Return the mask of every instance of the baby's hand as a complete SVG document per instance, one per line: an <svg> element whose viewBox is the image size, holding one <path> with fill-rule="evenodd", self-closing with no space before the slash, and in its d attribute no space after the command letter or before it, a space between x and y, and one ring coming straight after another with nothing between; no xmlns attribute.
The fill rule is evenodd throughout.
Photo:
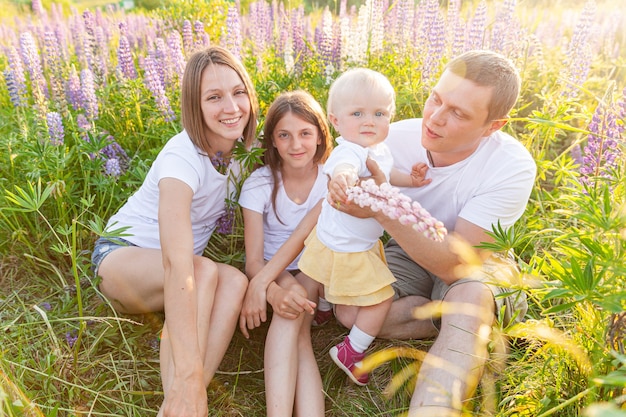
<svg viewBox="0 0 626 417"><path fill-rule="evenodd" d="M416 187L420 187L429 184L433 179L425 179L428 167L425 163L420 163L415 164L412 168L411 175L412 186Z"/></svg>

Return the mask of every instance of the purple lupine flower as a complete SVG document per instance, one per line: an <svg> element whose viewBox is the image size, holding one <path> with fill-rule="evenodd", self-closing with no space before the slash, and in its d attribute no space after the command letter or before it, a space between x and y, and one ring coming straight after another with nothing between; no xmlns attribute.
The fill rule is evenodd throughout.
<svg viewBox="0 0 626 417"><path fill-rule="evenodd" d="M63 7L61 4L57 3L53 3L50 5L51 11L51 20L57 22L63 21L64 20L64 16Z"/></svg>
<svg viewBox="0 0 626 417"><path fill-rule="evenodd" d="M490 49L505 55L509 55L510 44L511 42L516 40L511 38L516 35L515 27L517 26L515 22L514 15L517 0L505 0L496 16L491 35ZM522 41L520 39L516 41Z"/></svg>
<svg viewBox="0 0 626 417"><path fill-rule="evenodd" d="M11 95L11 100L14 106L26 106L28 102L27 93L26 79L22 62L19 52L14 46L10 46L7 51L8 65L7 71L10 71L13 85L14 91Z"/></svg>
<svg viewBox="0 0 626 417"><path fill-rule="evenodd" d="M42 1L40 0L32 0L31 4L31 8L33 12L36 16L40 18L44 18L46 16L46 12L44 8L43 9Z"/></svg>
<svg viewBox="0 0 626 417"><path fill-rule="evenodd" d="M103 148L100 152L101 157L105 160L104 167L103 167L105 176L118 177L124 173L128 168L130 159L124 150L115 140L112 136L108 137L110 143Z"/></svg>
<svg viewBox="0 0 626 417"><path fill-rule="evenodd" d="M60 145L64 143L64 130L61 115L57 112L49 112L46 119L47 123L50 140L53 145Z"/></svg>
<svg viewBox="0 0 626 417"><path fill-rule="evenodd" d="M3 73L5 81L11 102L14 107L19 107L24 105L21 98L19 93L19 89L16 82L15 83L15 78L14 74L12 70L7 68Z"/></svg>
<svg viewBox="0 0 626 417"><path fill-rule="evenodd" d="M583 159L581 147L579 144L573 146L570 152L572 159L579 167L583 165Z"/></svg>
<svg viewBox="0 0 626 417"><path fill-rule="evenodd" d="M116 158L109 158L111 159L107 159L105 163L104 170L105 175L112 177L118 177L122 174L122 170L120 166L119 160Z"/></svg>
<svg viewBox="0 0 626 417"><path fill-rule="evenodd" d="M446 37L444 25L444 19L440 11L438 0L427 0L426 7L423 23L423 31L426 37L426 46L427 50L425 59L422 68L422 83L429 86L435 75L439 73L439 67L445 48L445 39Z"/></svg>
<svg viewBox="0 0 626 417"><path fill-rule="evenodd" d="M621 110L616 102L611 105L600 103L597 107L588 128L589 134L587 138L587 143L583 150L583 155L582 164L580 168L581 178L581 183L592 186L595 184L596 178L611 178L614 170L621 155L621 151L618 143L623 140L621 136L624 130L624 125L617 122Z"/></svg>
<svg viewBox="0 0 626 417"><path fill-rule="evenodd" d="M82 63L86 62L87 58L85 55L85 43L84 39L86 36L84 24L82 17L78 13L74 8L73 12L69 18L68 24L74 49L78 62Z"/></svg>
<svg viewBox="0 0 626 417"><path fill-rule="evenodd" d="M38 304L39 307L46 311L50 311L52 309L52 305L48 302L42 302Z"/></svg>
<svg viewBox="0 0 626 417"><path fill-rule="evenodd" d="M370 16L369 51L370 54L377 54L383 51L384 29L384 9L383 0L369 0L365 3L371 2L370 11Z"/></svg>
<svg viewBox="0 0 626 417"><path fill-rule="evenodd" d="M189 20L185 19L183 23L182 33L183 45L184 50L185 54L189 55L193 52L194 48L194 44L192 26L191 22Z"/></svg>
<svg viewBox="0 0 626 417"><path fill-rule="evenodd" d="M333 63L333 46L334 42L333 35L333 22L332 15L327 6L323 12L317 41L318 45L318 51L322 64L323 68L331 73L324 74L328 77L334 72Z"/></svg>
<svg viewBox="0 0 626 417"><path fill-rule="evenodd" d="M49 71L48 71L50 83L51 100L58 110L64 113L67 111L67 103L65 96L63 85L63 66L58 46L58 40L54 31L46 31L44 35L44 62Z"/></svg>
<svg viewBox="0 0 626 417"><path fill-rule="evenodd" d="M216 224L216 232L222 234L228 234L232 233L234 225L235 211L234 207L228 205L225 212L217 221Z"/></svg>
<svg viewBox="0 0 626 417"><path fill-rule="evenodd" d="M461 0L450 0L448 5L446 26L448 29L448 38L447 40L450 46L450 52L452 56L460 55L464 50L466 25L464 19L460 16Z"/></svg>
<svg viewBox="0 0 626 417"><path fill-rule="evenodd" d="M269 11L270 6L264 2L254 2L250 4L250 10L248 15L250 20L248 25L251 29L251 37L255 55L262 55L266 49L270 30L269 18L270 10Z"/></svg>
<svg viewBox="0 0 626 417"><path fill-rule="evenodd" d="M91 131L92 127L92 123L80 112L76 117L76 123L77 127L82 139L87 142L90 142L89 132Z"/></svg>
<svg viewBox="0 0 626 417"><path fill-rule="evenodd" d="M108 71L108 50L109 50L107 37L104 30L101 26L97 26L94 31L95 37L95 42L94 44L96 48L94 52L94 59L97 65L94 71L95 78L99 84L103 83L106 78Z"/></svg>
<svg viewBox="0 0 626 417"><path fill-rule="evenodd" d="M113 158L124 161L128 161L129 159L128 155L120 145L115 140L112 136L108 137L110 143L103 148L102 148L101 152L105 157L110 159Z"/></svg>
<svg viewBox="0 0 626 417"><path fill-rule="evenodd" d="M471 21L468 34L466 41L465 50L480 49L485 49L488 45L485 44L485 33L487 18L487 5L485 1L481 0Z"/></svg>
<svg viewBox="0 0 626 417"><path fill-rule="evenodd" d="M226 22L226 38L225 42L226 46L237 58L241 59L242 39L242 31L239 12L237 7L229 6Z"/></svg>
<svg viewBox="0 0 626 417"><path fill-rule="evenodd" d="M84 64L93 72L96 65L95 54L96 45L95 36L95 22L94 17L92 12L88 10L83 12L84 34L82 38L83 45L84 59Z"/></svg>
<svg viewBox="0 0 626 417"><path fill-rule="evenodd" d="M294 68L297 73L301 72L304 59L307 57L307 51L304 36L305 31L304 28L304 9L302 5L298 8L291 11L291 25L292 33L291 31L293 51L293 56L298 58L297 62L294 63Z"/></svg>
<svg viewBox="0 0 626 417"><path fill-rule="evenodd" d="M25 32L20 35L20 48L22 59L30 76L32 93L35 100L35 104L41 114L45 114L46 104L47 88L41 65L38 49L37 49L34 38L30 32Z"/></svg>
<svg viewBox="0 0 626 417"><path fill-rule="evenodd" d="M186 64L185 58L183 53L182 40L180 34L176 31L172 31L167 38L167 44L168 62L171 69L170 73L173 75L173 79L182 80Z"/></svg>
<svg viewBox="0 0 626 417"><path fill-rule="evenodd" d="M128 79L137 79L137 73L134 65L134 61L131 52L130 48L130 44L126 35L121 34L119 40L119 45L117 50L118 62L117 68L119 73L123 78Z"/></svg>
<svg viewBox="0 0 626 417"><path fill-rule="evenodd" d="M80 76L81 88L81 107L85 112L88 119L92 120L96 120L99 114L98 103L95 92L95 85L92 72L87 68L81 70Z"/></svg>
<svg viewBox="0 0 626 417"><path fill-rule="evenodd" d="M81 85L80 78L74 66L72 66L66 83L65 90L67 100L70 104L74 110L78 110L82 109L82 98Z"/></svg>
<svg viewBox="0 0 626 417"><path fill-rule="evenodd" d="M393 37L400 52L406 51L410 46L411 32L410 28L414 26L413 0L400 0L393 9L393 17L390 17L390 30L393 34Z"/></svg>
<svg viewBox="0 0 626 417"><path fill-rule="evenodd" d="M66 332L65 338L70 348L72 348L76 342L78 338L77 333L75 330L70 331Z"/></svg>
<svg viewBox="0 0 626 417"><path fill-rule="evenodd" d="M59 58L61 62L69 62L70 58L70 53L68 49L68 42L69 44L68 37L67 28L59 24L55 25L53 30L58 42L57 48L59 51Z"/></svg>
<svg viewBox="0 0 626 417"><path fill-rule="evenodd" d="M566 73L564 77L570 82L567 85L565 93L571 98L576 97L579 89L586 80L590 69L592 60L591 41L590 39L594 25L596 5L594 1L588 1L585 5L578 20L574 30L573 35L566 53L567 57L567 61L564 66Z"/></svg>
<svg viewBox="0 0 626 417"><path fill-rule="evenodd" d="M275 51L278 57L279 56L284 53L287 42L291 44L291 40L289 37L289 30L290 32L289 22L285 17L281 17L278 28L279 28L279 33L277 43L275 46Z"/></svg>
<svg viewBox="0 0 626 417"><path fill-rule="evenodd" d="M157 64L155 67L158 72L162 85L165 87L171 79L171 75L169 73L170 69L167 64L168 60L167 54L168 56L167 46L163 38L159 37L154 40L155 44L155 47L151 54L150 54L154 59L155 64Z"/></svg>
<svg viewBox="0 0 626 417"><path fill-rule="evenodd" d="M194 50L199 50L210 46L210 41L209 36L206 32L204 28L204 24L199 21L194 21L194 31L196 39L195 43Z"/></svg>
<svg viewBox="0 0 626 417"><path fill-rule="evenodd" d="M144 82L152 94L159 110L167 122L175 120L175 114L171 108L169 100L165 93L165 89L158 70L158 64L154 58L150 56L147 56L144 61Z"/></svg>

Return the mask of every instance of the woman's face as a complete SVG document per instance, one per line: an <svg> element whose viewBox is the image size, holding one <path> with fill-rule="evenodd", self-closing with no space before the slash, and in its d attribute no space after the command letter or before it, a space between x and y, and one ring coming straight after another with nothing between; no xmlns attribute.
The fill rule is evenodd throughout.
<svg viewBox="0 0 626 417"><path fill-rule="evenodd" d="M244 129L248 123L251 110L251 105L247 90L243 82L235 70L225 65L209 65L203 72L201 79L201 107L206 130L206 135L214 152L220 151L227 153L231 151L235 143L243 134Z"/></svg>

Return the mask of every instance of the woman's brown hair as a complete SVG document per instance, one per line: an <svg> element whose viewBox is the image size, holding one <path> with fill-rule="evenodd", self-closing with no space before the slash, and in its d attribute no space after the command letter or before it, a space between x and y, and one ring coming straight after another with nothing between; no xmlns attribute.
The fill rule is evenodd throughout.
<svg viewBox="0 0 626 417"><path fill-rule="evenodd" d="M186 66L182 81L181 104L181 116L183 126L193 143L207 153L210 149L210 145L205 133L206 127L201 108L201 93L200 88L203 71L210 65L224 65L233 69L238 75L244 84L251 106L248 122L243 132L244 144L248 150L255 139L258 113L258 102L257 95L249 75L242 63L227 49L217 46L212 46L206 49L195 52L190 58Z"/></svg>

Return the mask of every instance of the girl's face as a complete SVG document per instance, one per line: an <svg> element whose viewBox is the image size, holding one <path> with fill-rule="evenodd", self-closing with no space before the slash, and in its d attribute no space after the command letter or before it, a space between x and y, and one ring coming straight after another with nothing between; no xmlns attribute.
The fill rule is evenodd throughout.
<svg viewBox="0 0 626 417"><path fill-rule="evenodd" d="M280 119L276 125L272 135L272 144L277 150L281 158L284 167L297 168L309 167L312 162L317 150L317 146L321 144L321 140L317 126L306 121L290 112L288 112Z"/></svg>
<svg viewBox="0 0 626 417"><path fill-rule="evenodd" d="M216 152L220 151L227 153L231 151L236 141L241 137L250 117L251 105L245 85L235 70L225 65L209 65L203 72L201 80L201 108L206 129L206 135L210 142L212 150Z"/></svg>

